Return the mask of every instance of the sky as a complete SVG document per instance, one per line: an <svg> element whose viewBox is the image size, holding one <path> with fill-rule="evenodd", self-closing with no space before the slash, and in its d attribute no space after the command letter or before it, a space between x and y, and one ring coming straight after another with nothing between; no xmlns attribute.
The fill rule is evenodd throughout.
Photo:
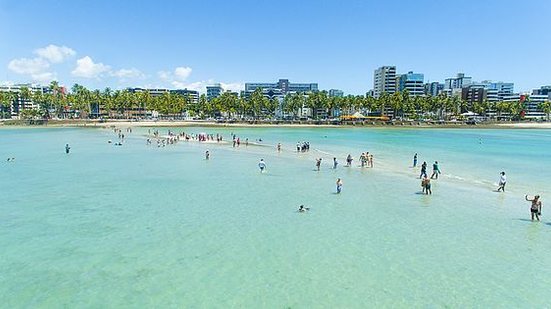
<svg viewBox="0 0 551 309"><path fill-rule="evenodd" d="M551 83L551 0L462 0L370 1L340 0L219 1L211 0L167 1L0 0L0 83L32 82L47 84L53 79L69 87L76 83L92 88L158 87L195 89L204 92L206 85L219 82L226 88L236 90L243 88L245 82L274 82L284 77L293 82L317 82L320 89L341 89L347 94L364 94L373 87L373 71L381 65L396 65L398 73L417 72L425 74L425 81L441 81L462 71L477 81L487 80L515 82L515 91L528 91Z"/></svg>

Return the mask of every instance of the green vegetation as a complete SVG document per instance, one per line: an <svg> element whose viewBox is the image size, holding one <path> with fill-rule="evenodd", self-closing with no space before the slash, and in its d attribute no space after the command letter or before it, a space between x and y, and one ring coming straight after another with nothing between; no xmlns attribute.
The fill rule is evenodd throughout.
<svg viewBox="0 0 551 309"><path fill-rule="evenodd" d="M363 96L330 97L326 91L307 93L297 93L287 94L281 102L277 99L269 99L263 95L262 89L257 89L246 98L227 92L209 102L203 94L196 103L190 97L166 91L160 95L153 95L147 91L139 92L132 92L128 90L90 90L79 84L72 85L70 93L64 93L58 83L54 81L49 85L50 91L46 93L33 92L24 86L19 92L0 92L0 118L10 118L14 102L34 102L34 108L22 108L19 112L20 117L25 119L110 118L139 119L151 117L160 117L179 118L184 115L203 119L221 117L229 119L273 119L278 115L290 119L307 118L319 120L361 112L365 115L388 116L399 119L407 119L418 120L423 119L442 120L459 119L464 111L472 111L483 117L502 119L520 119L525 106L520 102L476 102L470 106L459 97L446 95L410 97L407 91L390 94L385 93L378 98ZM539 105L547 115L551 114L551 102L546 102Z"/></svg>

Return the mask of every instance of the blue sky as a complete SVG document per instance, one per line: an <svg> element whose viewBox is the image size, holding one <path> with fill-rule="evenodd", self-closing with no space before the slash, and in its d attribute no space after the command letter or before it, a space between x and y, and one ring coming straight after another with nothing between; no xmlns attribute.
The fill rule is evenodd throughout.
<svg viewBox="0 0 551 309"><path fill-rule="evenodd" d="M243 82L275 81L279 78L287 78L294 82L318 82L321 89L337 88L353 94L363 94L372 88L373 70L380 65L396 65L399 72L415 71L425 73L425 80L439 81L463 71L475 80L498 80L515 82L515 91L524 91L551 83L551 0L539 0L389 1L212 1L52 1L0 0L0 82L47 82L53 78L66 85L77 83L93 88L137 86L202 89L207 83L220 82L233 89L242 87Z"/></svg>

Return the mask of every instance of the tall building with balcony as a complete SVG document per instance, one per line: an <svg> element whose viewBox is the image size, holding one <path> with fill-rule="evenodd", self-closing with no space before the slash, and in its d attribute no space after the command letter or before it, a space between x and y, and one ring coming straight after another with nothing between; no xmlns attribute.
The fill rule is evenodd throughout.
<svg viewBox="0 0 551 309"><path fill-rule="evenodd" d="M418 73L414 73L411 71L406 74L402 74L397 77L397 90L400 92L407 90L410 97L419 96L423 95L425 91L424 80L424 74Z"/></svg>
<svg viewBox="0 0 551 309"><path fill-rule="evenodd" d="M221 84L217 83L217 84L207 86L206 89L207 92L206 93L207 100L210 101L215 98L219 97L224 91L223 86L222 88Z"/></svg>
<svg viewBox="0 0 551 309"><path fill-rule="evenodd" d="M342 90L336 89L330 89L328 93L329 97L342 97L344 96L344 92Z"/></svg>
<svg viewBox="0 0 551 309"><path fill-rule="evenodd" d="M195 90L190 90L186 88L187 89L181 89L169 90L169 92L174 94L178 94L187 98L190 100L190 103L198 103L199 99L199 92Z"/></svg>
<svg viewBox="0 0 551 309"><path fill-rule="evenodd" d="M16 94L16 98L6 112L11 114L12 117L17 117L21 111L28 109L38 109L39 105L31 99L33 97L26 98L22 97L21 94L22 89L28 89L30 94L39 93L45 94L46 93L50 93L51 91L50 87L34 84L17 84L13 85L4 85L0 86L0 92L12 92ZM62 88L63 93L64 92L64 88Z"/></svg>
<svg viewBox="0 0 551 309"><path fill-rule="evenodd" d="M374 71L373 92L373 97L378 98L384 93L392 94L396 92L396 66L382 66Z"/></svg>
<svg viewBox="0 0 551 309"><path fill-rule="evenodd" d="M444 84L437 82L430 82L425 84L425 94L427 95L436 96L441 93L444 89Z"/></svg>
<svg viewBox="0 0 551 309"><path fill-rule="evenodd" d="M506 96L512 95L514 92L514 83L508 82L497 82L489 81L485 80L487 81L482 81L480 84L484 85L485 88L489 90L494 90L497 94L497 100L499 101L503 100Z"/></svg>
<svg viewBox="0 0 551 309"><path fill-rule="evenodd" d="M444 88L443 92L447 94L448 95L456 95L461 96L462 94L462 88L463 88L471 84L472 84L472 77L465 76L465 74L463 73L459 73L454 77L445 79Z"/></svg>
<svg viewBox="0 0 551 309"><path fill-rule="evenodd" d="M290 83L288 79L280 79L275 83L245 83L245 90L244 92L246 96L253 92L258 88L262 88L264 91L271 90L274 92L279 92L283 95L290 93L297 93L318 92L318 83Z"/></svg>
<svg viewBox="0 0 551 309"><path fill-rule="evenodd" d="M473 103L481 103L488 100L488 95L489 90L484 85L480 84L471 84L466 86L461 89L461 96L462 100L466 101L469 109L472 108ZM493 91L491 96L497 96L497 92Z"/></svg>
<svg viewBox="0 0 551 309"><path fill-rule="evenodd" d="M532 92L532 95L540 95L549 96L551 100L551 86L542 86L538 89L534 89Z"/></svg>

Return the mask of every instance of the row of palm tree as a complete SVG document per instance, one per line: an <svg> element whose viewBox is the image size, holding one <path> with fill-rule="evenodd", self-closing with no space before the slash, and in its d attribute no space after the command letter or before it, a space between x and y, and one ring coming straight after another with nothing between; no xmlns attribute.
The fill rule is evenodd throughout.
<svg viewBox="0 0 551 309"><path fill-rule="evenodd" d="M449 96L445 94L411 97L407 91L392 93L384 93L378 98L370 96L356 96L332 97L325 91L287 94L282 100L266 97L260 87L247 96L238 96L234 93L227 92L209 101L204 94L194 101L191 97L167 91L159 95L153 95L148 91L113 90L109 88L102 90L90 90L79 84L74 84L69 93L65 93L56 81L50 84L48 92L34 91L25 87L20 88L19 92L0 92L0 116L8 117L14 101L33 101L39 108L32 111L21 111L20 116L38 118L57 118L74 117L87 118L100 116L110 118L143 118L155 111L161 116L180 117L184 112L193 117L204 118L224 116L228 118L250 118L255 119L274 118L277 111L279 116L285 115L296 118L303 115L302 111L306 108L307 116L317 120L338 115L349 115L358 111L375 115L382 115L402 119L415 119L428 118L444 120L459 116L466 111L471 111L488 118L501 117L520 118L525 107L523 102L476 102L469 104L458 96ZM551 102L540 103L539 108L550 117L551 111Z"/></svg>

